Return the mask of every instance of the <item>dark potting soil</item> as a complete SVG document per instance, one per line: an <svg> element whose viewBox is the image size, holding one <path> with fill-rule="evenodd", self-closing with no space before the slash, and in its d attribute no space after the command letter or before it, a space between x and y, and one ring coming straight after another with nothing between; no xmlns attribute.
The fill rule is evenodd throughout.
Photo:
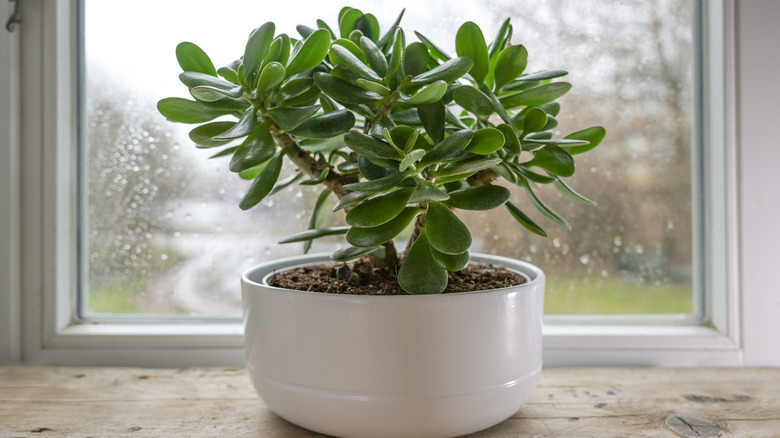
<svg viewBox="0 0 780 438"><path fill-rule="evenodd" d="M377 267L364 257L349 263L327 263L302 267L277 273L269 280L270 286L296 290L329 293L363 295L407 295L398 284L395 269ZM526 279L503 267L485 264L470 264L461 271L448 273L449 281L444 293L465 292L502 288L526 283Z"/></svg>

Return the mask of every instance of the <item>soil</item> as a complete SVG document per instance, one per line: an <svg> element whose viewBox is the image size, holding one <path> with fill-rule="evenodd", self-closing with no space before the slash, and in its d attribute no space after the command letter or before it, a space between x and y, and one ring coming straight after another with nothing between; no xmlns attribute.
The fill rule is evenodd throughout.
<svg viewBox="0 0 780 438"><path fill-rule="evenodd" d="M361 295L408 295L398 284L395 269L376 267L368 258L362 258L350 263L327 263L297 268L277 273L269 280L270 286L296 290L329 293ZM471 264L460 271L448 273L449 279L448 285L443 293L467 292L502 288L526 283L526 279L503 267L485 264Z"/></svg>

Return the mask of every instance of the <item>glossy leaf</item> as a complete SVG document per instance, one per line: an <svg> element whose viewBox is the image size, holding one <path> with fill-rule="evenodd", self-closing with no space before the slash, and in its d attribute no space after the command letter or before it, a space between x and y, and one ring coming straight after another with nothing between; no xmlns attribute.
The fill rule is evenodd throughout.
<svg viewBox="0 0 780 438"><path fill-rule="evenodd" d="M384 96L388 96L391 92L391 90L385 86L381 84L371 81L360 78L358 78L355 82L356 85L361 88L378 94Z"/></svg>
<svg viewBox="0 0 780 438"><path fill-rule="evenodd" d="M348 184L344 185L344 188L351 191L366 192L381 192L395 187L409 176L405 173L401 172L396 172L377 179Z"/></svg>
<svg viewBox="0 0 780 438"><path fill-rule="evenodd" d="M522 75L516 79L519 81L533 81L553 79L565 76L569 73L564 70L546 70L524 75Z"/></svg>
<svg viewBox="0 0 780 438"><path fill-rule="evenodd" d="M499 100L505 107L510 108L521 106L537 106L554 101L563 95L571 89L571 84L566 82L555 82L537 86L521 92L500 97Z"/></svg>
<svg viewBox="0 0 780 438"><path fill-rule="evenodd" d="M426 84L441 80L449 83L461 77L469 71L475 63L470 58L466 57L456 57L430 70L420 74L414 77L411 82L413 84Z"/></svg>
<svg viewBox="0 0 780 438"><path fill-rule="evenodd" d="M331 42L330 33L324 29L318 29L305 39L301 47L297 52L292 54L290 59L286 67L288 77L295 74L312 69L321 63L329 51Z"/></svg>
<svg viewBox="0 0 780 438"><path fill-rule="evenodd" d="M360 17L355 24L355 30L358 30L364 35L374 42L378 41L379 37L380 30L378 21L373 14L368 13Z"/></svg>
<svg viewBox="0 0 780 438"><path fill-rule="evenodd" d="M587 205L596 206L597 204L593 201L587 198L580 194L575 191L561 180L557 179L554 184L559 191L563 194L571 199L582 203Z"/></svg>
<svg viewBox="0 0 780 438"><path fill-rule="evenodd" d="M220 88L209 86L195 86L190 91L191 95L198 100L206 102L215 102L229 97L236 98L243 96L243 91L240 86L227 90Z"/></svg>
<svg viewBox="0 0 780 438"><path fill-rule="evenodd" d="M542 110L537 107L531 107L526 113L524 118L523 129L523 134L524 136L534 132L538 132L547 124L548 118L547 114Z"/></svg>
<svg viewBox="0 0 780 438"><path fill-rule="evenodd" d="M299 137L314 139L324 139L334 137L346 133L354 127L355 123L355 118L352 112L345 110L337 110L312 117L305 121L295 128L289 131Z"/></svg>
<svg viewBox="0 0 780 438"><path fill-rule="evenodd" d="M369 91L343 81L323 72L319 72L314 74L314 81L321 91L338 102L349 104L363 104L370 103L382 100L383 97L379 94Z"/></svg>
<svg viewBox="0 0 780 438"><path fill-rule="evenodd" d="M230 114L241 113L249 104L245 101L238 101L230 99L225 99L211 103L195 101L179 98L172 97L163 99L158 102L157 107L158 111L170 121L182 123L202 123L210 121L219 116Z"/></svg>
<svg viewBox="0 0 780 438"><path fill-rule="evenodd" d="M212 62L208 56L200 47L193 43L189 42L183 42L176 46L176 57L179 64L183 71L188 72L198 72L212 76L218 75Z"/></svg>
<svg viewBox="0 0 780 438"><path fill-rule="evenodd" d="M280 62L273 61L264 66L258 79L257 85L256 89L258 93L263 93L281 84L285 78L287 73L285 68Z"/></svg>
<svg viewBox="0 0 780 438"><path fill-rule="evenodd" d="M553 210L546 204L535 194L526 180L521 179L522 186L524 187L532 203L539 212L552 222L562 228L568 231L571 231L571 226L566 219Z"/></svg>
<svg viewBox="0 0 780 438"><path fill-rule="evenodd" d="M409 203L420 203L434 201L444 201L449 199L449 195L440 189L434 184L431 182L426 180L418 181L418 184L409 200Z"/></svg>
<svg viewBox="0 0 780 438"><path fill-rule="evenodd" d="M554 175L558 176L567 177L573 175L575 171L575 164L571 155L562 148L554 145L547 145L534 153L533 159L524 164L528 166L537 166Z"/></svg>
<svg viewBox="0 0 780 438"><path fill-rule="evenodd" d="M310 241L310 240L322 237L335 235L346 234L350 227L342 226L337 227L333 227L313 229L309 229L303 232L298 233L283 240L277 243L283 244Z"/></svg>
<svg viewBox="0 0 780 438"><path fill-rule="evenodd" d="M354 30L358 20L364 15L360 10L352 8L345 8L342 10L344 14L340 14L339 19L339 27L340 37L344 38L348 38L351 32Z"/></svg>
<svg viewBox="0 0 780 438"><path fill-rule="evenodd" d="M384 77L386 81L395 75L401 63L405 46L405 37L402 29L398 28L394 34L393 44L391 49L387 72Z"/></svg>
<svg viewBox="0 0 780 438"><path fill-rule="evenodd" d="M401 11L396 19L392 25L388 29L388 30L376 43L378 47L384 50L394 37L400 23L405 12L405 8L401 10Z"/></svg>
<svg viewBox="0 0 780 438"><path fill-rule="evenodd" d="M459 57L468 57L473 61L473 65L469 73L478 85L483 83L488 73L489 67L489 56L484 36L480 28L474 22L465 22L458 30L456 34L456 51Z"/></svg>
<svg viewBox="0 0 780 438"><path fill-rule="evenodd" d="M456 87L453 93L453 97L456 103L468 111L483 119L488 117L494 113L494 109L493 104L487 95L474 87L467 85Z"/></svg>
<svg viewBox="0 0 780 438"><path fill-rule="evenodd" d="M379 83L382 82L382 78L373 70L356 56L349 50L340 45L336 45L334 44L331 49L337 55L344 65L345 65L357 76L364 79Z"/></svg>
<svg viewBox="0 0 780 438"><path fill-rule="evenodd" d="M433 147L420 162L420 166L424 167L431 164L447 160L461 153L468 145L474 136L474 132L470 130L460 130L453 133Z"/></svg>
<svg viewBox="0 0 780 438"><path fill-rule="evenodd" d="M330 257L333 260L339 262L344 262L349 261L355 259L379 249L379 247L368 247L366 248L362 247L346 246L348 247L341 248L333 252Z"/></svg>
<svg viewBox="0 0 780 438"><path fill-rule="evenodd" d="M367 62L371 69L377 73L378 75L383 77L387 73L388 65L387 60L379 47L370 39L366 37L362 37L360 41L360 47L363 53L365 53Z"/></svg>
<svg viewBox="0 0 780 438"><path fill-rule="evenodd" d="M251 186L239 205L242 210L246 210L256 205L264 199L272 190L279 176L283 161L283 154L277 154L266 166Z"/></svg>
<svg viewBox="0 0 780 438"><path fill-rule="evenodd" d="M257 116L254 108L250 106L242 115L238 122L234 126L222 133L215 136L214 138L218 140L234 139L246 136L253 132L257 126Z"/></svg>
<svg viewBox="0 0 780 438"><path fill-rule="evenodd" d="M274 38L275 28L275 24L271 22L267 22L252 32L246 44L243 58L243 64L245 72L245 80L254 75L260 67L260 63L264 58L271 43Z"/></svg>
<svg viewBox="0 0 780 438"><path fill-rule="evenodd" d="M458 271L464 268L468 265L470 256L468 251L458 254L446 254L436 250L437 249L431 247L430 249L433 258L437 264L446 270L452 272Z"/></svg>
<svg viewBox="0 0 780 438"><path fill-rule="evenodd" d="M427 133L435 143L439 143L444 139L445 129L446 113L444 104L440 101L434 103L417 106L417 112L420 121ZM403 123L401 120L399 123Z"/></svg>
<svg viewBox="0 0 780 438"><path fill-rule="evenodd" d="M404 157L399 165L399 171L403 172L424 156L426 153L426 151L421 149L415 149L408 154Z"/></svg>
<svg viewBox="0 0 780 438"><path fill-rule="evenodd" d="M347 232L346 237L347 242L354 246L363 247L373 247L390 241L408 227L417 215L423 211L417 207L406 207L393 219L383 224L376 227L368 228L353 227Z"/></svg>
<svg viewBox="0 0 780 438"><path fill-rule="evenodd" d="M275 98L276 101L283 101L297 97L305 93L315 86L312 79L308 77L298 78L292 79L285 83L280 89Z"/></svg>
<svg viewBox="0 0 780 438"><path fill-rule="evenodd" d="M510 197L510 191L504 187L496 185L483 185L479 186L473 186L453 191L449 193L449 199L443 203L451 207L466 210L489 210L504 204Z"/></svg>
<svg viewBox="0 0 780 438"><path fill-rule="evenodd" d="M329 211L328 202L329 204L329 196L331 192L330 188L325 188L318 197L313 208L308 227L309 230L321 229L320 228L327 218ZM310 249L312 244L311 239L304 242L303 251L305 255Z"/></svg>
<svg viewBox="0 0 780 438"><path fill-rule="evenodd" d="M430 104L439 100L442 98L447 90L447 83L444 81L438 81L425 86L413 95L402 99L403 102L412 105Z"/></svg>
<svg viewBox="0 0 780 438"><path fill-rule="evenodd" d="M432 255L425 228L422 228L419 236L412 245L398 273L398 280L401 287L410 294L437 294L442 292L446 289L448 278L447 271L436 262Z"/></svg>
<svg viewBox="0 0 780 438"><path fill-rule="evenodd" d="M496 65L494 75L494 88L498 90L508 83L522 74L526 67L528 54L526 48L521 45L512 45L502 50L499 54L496 60Z"/></svg>
<svg viewBox="0 0 780 438"><path fill-rule="evenodd" d="M333 42L329 51L329 57L330 61L333 66L337 66L343 62L334 49L335 46L340 46L348 50L362 62L367 62L365 55L360 47L355 43L348 39L344 38L339 38Z"/></svg>
<svg viewBox="0 0 780 438"><path fill-rule="evenodd" d="M199 126L190 131L189 137L198 147L207 148L221 146L229 143L232 139L218 140L212 138L226 131L235 125L235 122L225 121L217 121Z"/></svg>
<svg viewBox="0 0 780 438"><path fill-rule="evenodd" d="M297 172L292 175L282 180L277 182L269 195L272 195L288 187L297 182L304 177L304 172Z"/></svg>
<svg viewBox="0 0 780 438"><path fill-rule="evenodd" d="M423 44L415 41L407 46L404 51L403 61L401 66L403 75L406 76L415 76L427 70L428 58L429 57L427 47Z"/></svg>
<svg viewBox="0 0 780 438"><path fill-rule="evenodd" d="M506 18L500 27L494 39L489 48L489 56L492 65L495 60L503 49L505 48L511 38L512 31L512 27L510 23L510 18Z"/></svg>
<svg viewBox="0 0 780 438"><path fill-rule="evenodd" d="M367 200L356 206L346 214L346 222L351 226L367 228L374 227L390 221L400 213L405 207L414 189L400 189Z"/></svg>
<svg viewBox="0 0 780 438"><path fill-rule="evenodd" d="M594 126L583 130L572 133L563 138L567 139L582 140L590 142L586 145L566 147L565 148L568 153L572 155L580 154L588 151L594 148L600 144L606 135L606 132L604 128L600 126Z"/></svg>
<svg viewBox="0 0 780 438"><path fill-rule="evenodd" d="M374 193L368 192L351 192L346 195L337 201L336 205L333 207L332 211L337 211L361 201L374 195Z"/></svg>
<svg viewBox="0 0 780 438"><path fill-rule="evenodd" d="M537 224L529 217L523 213L520 209L511 202L507 202L506 206L511 215L522 225L527 229L532 232L536 234L544 237L548 237L548 234Z"/></svg>
<svg viewBox="0 0 780 438"><path fill-rule="evenodd" d="M471 245L472 241L470 233L466 225L458 218L456 214L443 204L438 202L429 202L425 222L431 247L445 254L460 254L467 251Z"/></svg>
<svg viewBox="0 0 780 438"><path fill-rule="evenodd" d="M272 118L280 128L286 131L292 130L311 117L320 109L320 105L311 105L313 106L299 107L277 107L266 110L266 114Z"/></svg>
<svg viewBox="0 0 780 438"><path fill-rule="evenodd" d="M456 175L460 175L470 173L474 173L478 171L494 167L503 161L501 158L478 157L473 159L459 161L442 166L435 170L430 172L430 176L437 178Z"/></svg>
<svg viewBox="0 0 780 438"><path fill-rule="evenodd" d="M442 61L446 61L453 58L445 52L429 39L419 32L415 31L415 34L422 43L426 45L432 57L438 60Z"/></svg>
<svg viewBox="0 0 780 438"><path fill-rule="evenodd" d="M496 126L496 127L504 136L505 141L504 145L504 149L513 154L517 155L521 153L521 144L516 131L514 127L513 127L508 124L504 123Z"/></svg>
<svg viewBox="0 0 780 438"><path fill-rule="evenodd" d="M491 127L477 130L474 134L473 138L467 148L468 151L477 154L484 155L488 155L502 148L505 142L505 138L500 130Z"/></svg>
<svg viewBox="0 0 780 438"><path fill-rule="evenodd" d="M344 139L346 146L359 154L369 158L390 159L396 159L400 160L402 158L397 150L387 143L365 134L355 131L350 131L345 135Z"/></svg>
<svg viewBox="0 0 780 438"><path fill-rule="evenodd" d="M257 126L255 130L245 140L236 151L231 159L230 166L230 170L234 172L241 172L261 164L273 157L276 150L276 147L272 136L268 130L268 124L266 123Z"/></svg>

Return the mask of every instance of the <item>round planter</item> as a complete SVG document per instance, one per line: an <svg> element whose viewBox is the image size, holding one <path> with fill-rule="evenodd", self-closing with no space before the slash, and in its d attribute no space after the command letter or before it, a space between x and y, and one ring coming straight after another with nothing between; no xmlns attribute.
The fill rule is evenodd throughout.
<svg viewBox="0 0 780 438"><path fill-rule="evenodd" d="M268 286L265 280L276 271L328 261L327 255L313 255L271 262L249 269L242 277L246 355L246 362L253 385L272 411L294 424L325 434L344 437L452 437L482 430L508 418L526 402L536 385L542 364L542 315L545 276L540 269L524 262L489 255L472 255L473 261L504 266L528 278L528 282L520 286L476 292L435 295L396 296L354 296L295 291Z"/></svg>

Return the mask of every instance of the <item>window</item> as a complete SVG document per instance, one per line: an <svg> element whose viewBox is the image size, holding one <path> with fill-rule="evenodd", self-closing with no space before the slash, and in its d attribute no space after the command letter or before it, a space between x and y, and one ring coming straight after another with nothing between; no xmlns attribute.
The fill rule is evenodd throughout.
<svg viewBox="0 0 780 438"><path fill-rule="evenodd" d="M734 2L703 2L702 27L705 39L702 68L705 75L702 119L707 153L692 163L697 178L704 181L704 199L693 197L692 210L699 201L706 207L693 222L707 225L693 248L701 247L708 257L696 254L691 258L707 262L701 280L707 294L701 305L709 317L704 324L680 318L677 325L658 325L656 319L602 319L600 324L584 325L574 317L545 326L546 364L699 364L778 363L769 355L754 352L772 341L757 334L760 329L772 329L771 314L775 304L762 282L770 280L766 251L760 251L761 244L780 244L777 239L756 230L772 223L760 213L778 214L776 207L767 207L761 196L776 194L766 175L775 152L756 149L771 123L758 125L751 116L771 113L769 103L776 90L759 92L752 84L766 82L774 61L764 59L750 44L768 49L762 30L774 29L770 18L777 6L740 5L740 15L734 14ZM12 196L0 198L4 211L18 211L17 223L9 228L21 232L18 247L2 239L0 250L11 259L21 254L18 273L0 271L3 286L21 283L21 289L12 286L0 291L1 304L18 300L23 310L20 324L4 319L2 328L22 328L24 335L20 337L25 360L34 363L173 365L241 364L240 325L225 320L188 320L170 324L161 319L147 323L117 319L95 323L82 323L74 318L78 275L76 259L76 155L77 64L77 2L49 2L28 0L17 44L21 44L22 61L0 63L12 76L15 68L21 81L19 105L1 106L0 117L21 122L21 141L9 141L10 156L19 155L18 179L3 187L3 193L17 193L16 203ZM770 63L757 70L744 69L754 82L739 82L744 94L734 95L735 50L739 50L741 62ZM733 39L736 20L756 20L764 27L739 26L743 40ZM749 245L744 252L757 250L765 259L739 258L741 245ZM736 109L750 134L735 134ZM743 161L752 165L750 173L739 167L735 148L738 142ZM743 204L736 204L737 194L755 193L759 200L743 196ZM0 339L0 354L13 348L5 338ZM741 283L740 268L757 275ZM754 228L737 228L740 215ZM13 40L4 35L0 43L14 45ZM176 35L175 40L189 39L184 35ZM468 17L483 24L479 17ZM573 80L578 88L583 81Z"/></svg>

